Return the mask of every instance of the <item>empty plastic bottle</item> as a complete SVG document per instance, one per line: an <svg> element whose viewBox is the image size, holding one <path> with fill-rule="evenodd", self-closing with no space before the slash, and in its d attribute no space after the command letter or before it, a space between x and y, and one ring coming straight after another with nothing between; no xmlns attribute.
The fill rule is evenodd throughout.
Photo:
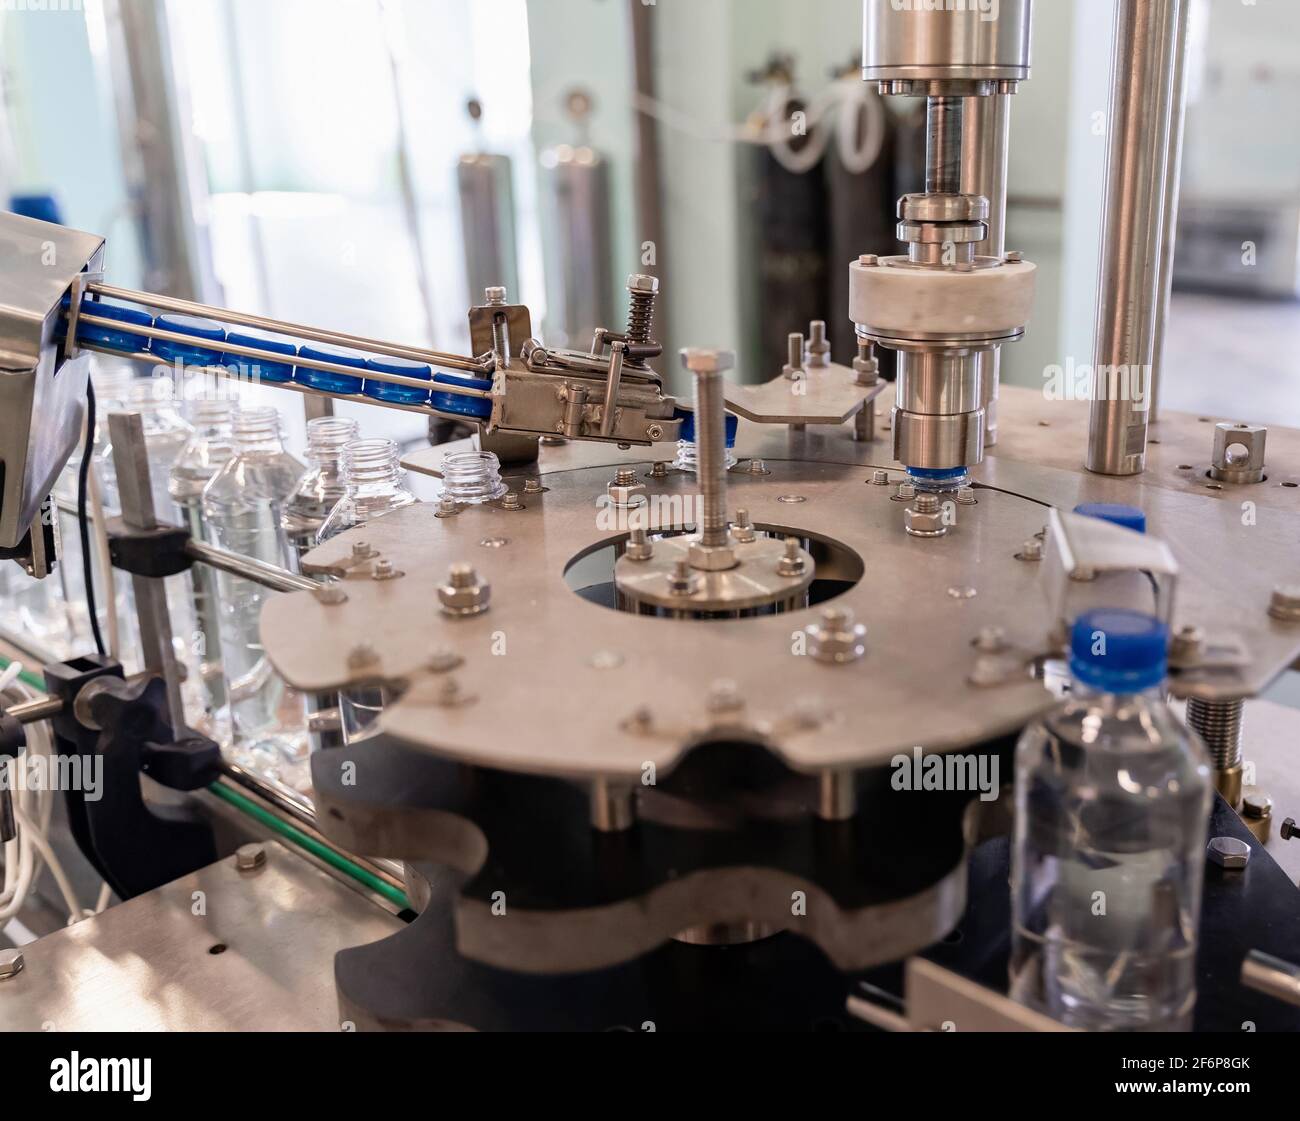
<svg viewBox="0 0 1300 1121"><path fill-rule="evenodd" d="M232 423L236 403L228 398L205 398L191 402L187 411L193 433L170 470L169 492L180 513L181 523L195 540L209 541L202 500L204 487L234 455ZM198 711L190 715L192 726L221 739L225 702L225 685L220 653L219 603L216 570L204 565L193 565L188 574L195 630L187 661L188 708L192 698Z"/></svg>
<svg viewBox="0 0 1300 1121"><path fill-rule="evenodd" d="M1195 954L1211 792L1210 770L1204 744L1175 717L1164 699L1168 630L1157 618L1129 610L1095 609L1079 617L1071 632L1071 696L1021 735L1016 758L1016 824L1012 859L1013 935L1010 988L1015 999L1072 1027L1093 1030L1179 1030L1189 1028L1195 997Z"/></svg>
<svg viewBox="0 0 1300 1121"><path fill-rule="evenodd" d="M407 487L395 443L389 439L380 438L355 441L344 448L343 461L346 492L327 519L320 532L319 539L324 541L346 530L366 524L393 511L415 503L419 500ZM354 742L374 733L374 724L388 699L387 689L377 686L341 690L339 704L344 740Z"/></svg>
<svg viewBox="0 0 1300 1121"><path fill-rule="evenodd" d="M232 745L234 761L277 777L279 761L299 759L306 751L302 698L286 687L265 656L259 633L260 610L269 592L263 585L220 571L218 581L220 643L232 729ZM237 412L232 425L235 454L202 490L202 511L212 542L227 550L282 566L289 560L281 523L284 509L306 468L284 450L279 416L273 408L257 407Z"/></svg>
<svg viewBox="0 0 1300 1121"><path fill-rule="evenodd" d="M308 422L306 456L309 468L286 504L283 521L292 567L299 572L301 557L315 547L319 533L326 519L346 493L342 462L343 447L359 438L359 425L353 418L319 417Z"/></svg>

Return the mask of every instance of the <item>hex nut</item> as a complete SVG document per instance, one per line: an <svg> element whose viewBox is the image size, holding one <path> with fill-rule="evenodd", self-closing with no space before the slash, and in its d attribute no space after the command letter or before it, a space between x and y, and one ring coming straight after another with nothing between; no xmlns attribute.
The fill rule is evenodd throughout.
<svg viewBox="0 0 1300 1121"><path fill-rule="evenodd" d="M912 536L927 538L941 537L947 533L949 528L944 519L944 511L938 503L934 503L931 510L931 503L923 504L919 502L906 508L904 514L904 526L907 533Z"/></svg>
<svg viewBox="0 0 1300 1121"><path fill-rule="evenodd" d="M735 367L735 351L713 348L683 348L680 352L680 359L683 367L695 373L719 373Z"/></svg>
<svg viewBox="0 0 1300 1121"><path fill-rule="evenodd" d="M1249 862L1251 851L1247 843L1237 838L1225 836L1212 838L1207 848L1208 859L1226 869L1236 870L1245 868Z"/></svg>
<svg viewBox="0 0 1300 1121"><path fill-rule="evenodd" d="M807 653L819 661L835 664L843 664L862 658L865 653L866 625L856 622L852 610L841 607L832 607L823 611L819 620L809 624L803 629L807 639Z"/></svg>
<svg viewBox="0 0 1300 1121"><path fill-rule="evenodd" d="M265 846L259 843L249 843L240 846L236 851L235 858L236 867L241 871L252 871L265 865L267 858Z"/></svg>
<svg viewBox="0 0 1300 1121"><path fill-rule="evenodd" d="M725 571L735 567L739 564L729 531L725 544L717 546L704 546L697 537L688 544L688 560L691 567L698 571Z"/></svg>
<svg viewBox="0 0 1300 1121"><path fill-rule="evenodd" d="M1295 622L1300 621L1300 584L1278 585L1272 591L1268 613L1274 618L1288 622Z"/></svg>
<svg viewBox="0 0 1300 1121"><path fill-rule="evenodd" d="M437 594L444 613L455 616L465 616L476 615L488 609L490 597L490 584L480 579L472 566L464 563L452 565L446 583L438 587Z"/></svg>
<svg viewBox="0 0 1300 1121"><path fill-rule="evenodd" d="M8 980L21 972L25 966L25 957L19 948L8 948L0 950L0 981Z"/></svg>
<svg viewBox="0 0 1300 1121"><path fill-rule="evenodd" d="M629 508L643 504L646 500L646 487L642 482L638 481L634 469L628 469L619 471L607 486L607 494L617 508Z"/></svg>

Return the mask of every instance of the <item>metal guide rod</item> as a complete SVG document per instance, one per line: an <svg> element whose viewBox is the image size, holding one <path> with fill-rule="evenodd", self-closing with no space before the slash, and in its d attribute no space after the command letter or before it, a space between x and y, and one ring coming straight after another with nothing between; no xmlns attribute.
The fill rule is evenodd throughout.
<svg viewBox="0 0 1300 1121"><path fill-rule="evenodd" d="M87 291L102 296L142 304L146 306L267 330L276 333L414 360L427 362L462 371L491 373L491 363L481 359L414 347L408 347L362 336L313 327L235 311L191 301L118 287L101 283L87 285ZM130 332L145 334L145 329L131 325ZM194 343L193 336L182 336L183 341ZM114 322L113 326L122 330L122 323ZM283 362L286 355L279 355L278 361Z"/></svg>
<svg viewBox="0 0 1300 1121"><path fill-rule="evenodd" d="M1174 83L1180 21L1185 19L1186 0L1117 0L1108 115L1109 137L1102 225L1093 385L1086 464L1090 471L1113 475L1137 474L1144 470L1154 349L1163 300L1160 261L1169 183L1171 141L1185 92Z"/></svg>
<svg viewBox="0 0 1300 1121"><path fill-rule="evenodd" d="M317 582L276 565L219 548L191 538L185 545L185 552L196 561L246 579L275 591L311 591L320 586Z"/></svg>
<svg viewBox="0 0 1300 1121"><path fill-rule="evenodd" d="M353 402L366 405L441 417L459 421L465 420L462 414L444 411L430 405L401 403L385 400L360 393L338 393L295 382L264 382L268 387L299 393L307 401L329 404L336 400ZM143 362L157 362L157 356L147 351L129 352L96 344L80 343L80 349ZM239 382L247 381L237 373L232 374L228 368L219 366L201 367L211 375ZM352 376L364 377L367 372L353 369ZM430 384L423 381L425 388ZM280 355L282 359L290 356Z"/></svg>
<svg viewBox="0 0 1300 1121"><path fill-rule="evenodd" d="M253 347L210 339L211 349L220 349L222 353L254 358L269 364L290 365L339 374L363 380L377 380L427 390L432 386L430 380L347 366L332 362L263 350ZM107 327L132 334L190 345L202 345L205 340L197 340L195 336L159 328L133 325L124 326L120 321L87 314L83 310L78 323ZM490 398L491 392L470 387L447 386L446 391L465 396ZM146 352L137 352L158 361L158 356Z"/></svg>
<svg viewBox="0 0 1300 1121"><path fill-rule="evenodd" d="M139 530L151 530L159 525L154 506L142 417L136 413L109 412L108 424L123 521L127 526ZM180 691L180 675L176 660L164 580L134 575L132 579L145 669L161 676L166 686L170 719L178 735L183 726L184 712Z"/></svg>

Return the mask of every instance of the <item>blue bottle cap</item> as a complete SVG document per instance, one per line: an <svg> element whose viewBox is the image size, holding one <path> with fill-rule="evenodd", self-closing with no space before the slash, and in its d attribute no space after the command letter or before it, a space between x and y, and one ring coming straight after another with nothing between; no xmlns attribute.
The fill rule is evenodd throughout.
<svg viewBox="0 0 1300 1121"><path fill-rule="evenodd" d="M679 439L694 442L696 438L695 427L695 417L693 411L683 410L678 410L677 414L683 421L679 430ZM725 446L729 448L734 447L738 428L738 418L735 414L727 413L725 418L724 431L724 438Z"/></svg>
<svg viewBox="0 0 1300 1121"><path fill-rule="evenodd" d="M381 400L409 404L425 404L428 400L428 391L378 380L367 379L363 391L365 395ZM392 356L369 358L365 365L372 370L431 381L433 371L429 365Z"/></svg>
<svg viewBox="0 0 1300 1121"><path fill-rule="evenodd" d="M159 359L169 362L179 361L183 364L204 366L221 364L223 358L221 350L162 339L153 339L152 351ZM209 319L180 314L166 313L156 317L154 324L157 328L191 336L197 339L224 341L226 337L225 329L220 322Z"/></svg>
<svg viewBox="0 0 1300 1121"><path fill-rule="evenodd" d="M1169 632L1165 624L1153 616L1127 609L1101 608L1085 612L1076 619L1071 632L1070 668L1073 675L1084 684L1105 692L1116 693L1138 692L1160 684L1166 675Z"/></svg>
<svg viewBox="0 0 1300 1121"><path fill-rule="evenodd" d="M235 368L241 377L259 381L284 383L293 380L294 368L292 364L271 363L243 355L228 353L224 357L224 365ZM242 330L227 332L226 342L242 346L255 347L262 350L293 356L298 354L296 345L260 331Z"/></svg>
<svg viewBox="0 0 1300 1121"><path fill-rule="evenodd" d="M16 194L11 197L8 208L14 214L54 224L63 224L63 218L56 199L51 194Z"/></svg>
<svg viewBox="0 0 1300 1121"><path fill-rule="evenodd" d="M77 338L80 342L96 344L127 352L148 350L150 341L149 337L90 323L78 318ZM121 306L101 301L82 300L80 315L91 315L137 326L152 326L153 318L149 313L138 308Z"/></svg>
<svg viewBox="0 0 1300 1121"><path fill-rule="evenodd" d="M491 402L484 398L470 397L453 391L441 392L435 389L431 395L430 404L441 411L485 419L491 415ZM439 372L433 376L432 381L436 385L459 386L487 391L492 388L492 380L465 377Z"/></svg>
<svg viewBox="0 0 1300 1121"><path fill-rule="evenodd" d="M1073 512L1080 515L1097 518L1142 533L1146 532L1146 520L1144 512L1139 508L1123 504L1107 503L1083 503L1076 506Z"/></svg>
<svg viewBox="0 0 1300 1121"><path fill-rule="evenodd" d="M303 384L336 393L360 393L365 379L300 366L297 370L296 380ZM364 358L351 352L327 347L304 346L299 349L299 357L351 367L364 371L367 362Z"/></svg>

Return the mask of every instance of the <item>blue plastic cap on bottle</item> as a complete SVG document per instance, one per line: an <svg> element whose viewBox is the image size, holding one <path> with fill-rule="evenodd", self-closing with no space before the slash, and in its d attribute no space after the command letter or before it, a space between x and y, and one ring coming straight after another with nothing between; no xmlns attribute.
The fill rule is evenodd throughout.
<svg viewBox="0 0 1300 1121"><path fill-rule="evenodd" d="M454 391L439 391L435 389L431 396L430 404L439 411L487 419L491 413L491 402L484 398L467 396ZM492 380L457 376L441 372L434 375L432 380L435 385L456 386L487 391L492 389Z"/></svg>
<svg viewBox="0 0 1300 1121"><path fill-rule="evenodd" d="M1070 668L1073 675L1086 685L1108 693L1140 692L1160 684L1166 676L1169 633L1167 626L1154 616L1127 609L1104 608L1086 611L1076 619L1071 632Z"/></svg>
<svg viewBox="0 0 1300 1121"><path fill-rule="evenodd" d="M364 379L361 375L356 377L298 366L296 380L303 384L336 393L361 393ZM364 358L351 352L324 347L302 346L299 351L299 357L351 367L364 371L366 363Z"/></svg>
<svg viewBox="0 0 1300 1121"><path fill-rule="evenodd" d="M291 363L277 363L267 362L248 356L227 352L224 357L224 365L234 367L240 376L259 381L284 383L293 380L294 368ZM225 338L228 343L296 357L298 350L294 344L261 332L251 331L230 331Z"/></svg>
<svg viewBox="0 0 1300 1121"><path fill-rule="evenodd" d="M9 200L9 210L14 214L54 224L63 224L62 214L56 199L48 193L35 193L31 194L15 194Z"/></svg>
<svg viewBox="0 0 1300 1121"><path fill-rule="evenodd" d="M78 342L97 344L125 352L141 351L149 348L150 339L146 336L95 324L89 324L79 317L77 333ZM135 308L111 304L101 301L83 300L79 314L120 321L125 325L152 326L153 318L148 312ZM66 320L63 327L66 333Z"/></svg>
<svg viewBox="0 0 1300 1121"><path fill-rule="evenodd" d="M677 414L683 420L679 432L679 439L694 442L696 438L694 413L687 410L679 410ZM727 413L725 417L724 432L725 447L733 448L738 430L738 418L735 414Z"/></svg>
<svg viewBox="0 0 1300 1121"><path fill-rule="evenodd" d="M227 333L221 323L210 319L180 314L163 314L156 317L153 324L156 328L190 336L198 340L224 341ZM166 339L153 339L152 351L161 360L170 362L179 360L183 364L206 366L220 364L223 358L220 349L188 344Z"/></svg>
<svg viewBox="0 0 1300 1121"><path fill-rule="evenodd" d="M396 403L425 404L429 396L428 390L372 379L366 379L363 391L366 396ZM432 380L432 370L429 365L392 356L385 356L367 359L366 366L371 370L424 380Z"/></svg>
<svg viewBox="0 0 1300 1121"><path fill-rule="evenodd" d="M1097 518L1142 533L1146 533L1146 520L1144 512L1139 508L1123 504L1107 503L1083 503L1076 506L1073 512L1085 516Z"/></svg>

